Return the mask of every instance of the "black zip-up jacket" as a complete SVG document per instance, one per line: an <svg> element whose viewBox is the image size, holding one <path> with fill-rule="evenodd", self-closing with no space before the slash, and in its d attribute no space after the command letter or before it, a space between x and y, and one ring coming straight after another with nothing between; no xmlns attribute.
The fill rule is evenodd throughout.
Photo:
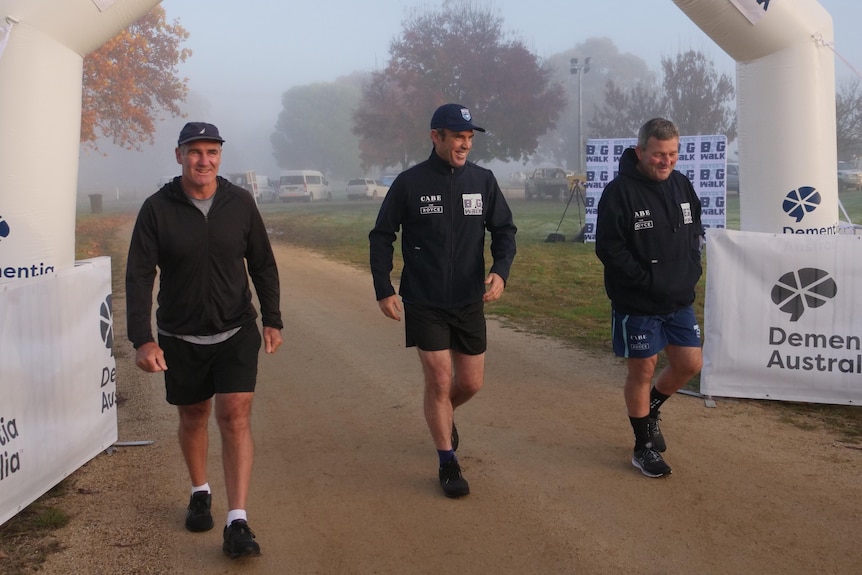
<svg viewBox="0 0 862 575"><path fill-rule="evenodd" d="M637 315L656 315L675 312L690 305L695 300L695 286L702 273L701 258L701 237L704 233L701 221L701 204L690 181L675 169L667 180L659 182L647 178L637 168L637 158L634 148L628 148L622 155L619 166L619 175L606 186L599 202L596 233L596 253L604 265L605 288L615 311Z"/></svg>
<svg viewBox="0 0 862 575"><path fill-rule="evenodd" d="M402 230L401 242L404 265L398 292L405 301L429 307L444 308L460 307L481 301L485 291L484 237L486 229L490 232L493 263L490 270L506 281L516 252L515 236L517 229L513 223L511 211L491 171L470 162L459 168L453 168L433 151L429 159L402 172L392 184L383 202L374 227L369 234L371 268L377 301L396 294L389 277L393 267L394 242L398 231Z"/></svg>
<svg viewBox="0 0 862 575"><path fill-rule="evenodd" d="M214 335L256 320L248 279L250 274L259 299L263 326L283 329L279 304L279 279L275 260L263 221L251 194L221 177L217 179L217 190L207 217L186 197L181 188L181 178L177 177L144 201L137 218L129 249L126 274L127 334L135 348L154 340L151 325L152 293L157 266L160 279L156 317L158 327L169 333L181 335Z"/></svg>

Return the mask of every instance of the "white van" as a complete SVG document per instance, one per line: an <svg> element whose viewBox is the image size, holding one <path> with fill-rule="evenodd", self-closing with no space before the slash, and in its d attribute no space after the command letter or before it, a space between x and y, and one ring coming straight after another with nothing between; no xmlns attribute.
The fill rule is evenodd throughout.
<svg viewBox="0 0 862 575"><path fill-rule="evenodd" d="M316 200L332 200L332 193L328 182L321 172L313 170L294 170L282 172L279 179L279 197L282 201L299 200L310 202Z"/></svg>

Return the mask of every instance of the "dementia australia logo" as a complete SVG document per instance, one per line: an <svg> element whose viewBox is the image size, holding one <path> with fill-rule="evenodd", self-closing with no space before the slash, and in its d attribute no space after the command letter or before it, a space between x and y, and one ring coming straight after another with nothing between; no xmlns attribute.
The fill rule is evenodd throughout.
<svg viewBox="0 0 862 575"><path fill-rule="evenodd" d="M794 218L797 225L809 213L815 211L821 204L822 198L820 194L813 186L802 186L787 194L782 204L782 209L789 217ZM788 234L833 235L838 233L838 222L828 225L819 225L815 227L803 227L797 228L789 225L783 226L783 233Z"/></svg>
<svg viewBox="0 0 862 575"><path fill-rule="evenodd" d="M116 366L114 360L111 359L108 365L103 366L100 383L101 397L101 413L114 409L116 403ZM99 320L101 337L105 346L110 352L111 358L114 358L113 347L112 304L112 295L108 294L100 306L100 316Z"/></svg>
<svg viewBox="0 0 862 575"><path fill-rule="evenodd" d="M804 268L797 271L789 272L781 276L772 290L771 295L772 300L782 312L790 314L790 321L794 322L798 320L808 308L817 308L825 304L837 295L837 284L826 271L815 268Z"/></svg>
<svg viewBox="0 0 862 575"><path fill-rule="evenodd" d="M770 326L767 344L772 350L765 366L770 369L778 369L792 371L820 372L840 375L847 374L862 375L862 339L859 335L836 332L831 333L790 331L780 326ZM790 321L796 322L806 309L820 307L837 295L837 285L826 271L814 268L804 268L783 275L772 289L772 299L783 312L791 314Z"/></svg>
<svg viewBox="0 0 862 575"><path fill-rule="evenodd" d="M10 231L10 227L7 221L0 214L0 242L4 239L9 236Z"/></svg>
<svg viewBox="0 0 862 575"><path fill-rule="evenodd" d="M9 448L13 441L19 437L18 423L16 419L6 419L0 416L0 482L21 469L21 452Z"/></svg>
<svg viewBox="0 0 862 575"><path fill-rule="evenodd" d="M821 195L816 189L810 186L803 186L788 193L782 205L783 210L798 223L803 219L806 214L811 212L818 208L821 202Z"/></svg>
<svg viewBox="0 0 862 575"><path fill-rule="evenodd" d="M113 340L112 317L112 296L110 293L100 307L100 329L102 341L104 342L106 348L110 350L112 358L113 356Z"/></svg>

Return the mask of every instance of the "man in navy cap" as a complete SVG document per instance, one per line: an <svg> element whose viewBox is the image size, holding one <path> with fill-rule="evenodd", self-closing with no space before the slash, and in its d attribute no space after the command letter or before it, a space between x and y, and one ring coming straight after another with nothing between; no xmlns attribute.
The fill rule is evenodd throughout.
<svg viewBox="0 0 862 575"><path fill-rule="evenodd" d="M183 173L144 201L138 216L129 248L126 278L128 335L136 350L136 365L146 372L164 372L167 402L178 407L180 446L189 472L192 488L184 525L192 532L212 530L211 491L207 476L208 421L214 406L221 436L228 509L223 535L223 552L232 557L260 554L260 548L247 522L246 506L254 451L250 420L261 341L248 280L250 274L260 303L265 351L272 354L282 344L279 281L276 264L264 223L251 194L217 175L224 141L213 124L192 121L183 127L174 153ZM152 292L158 267L160 282L156 316L158 343L153 335L151 325Z"/></svg>
<svg viewBox="0 0 862 575"><path fill-rule="evenodd" d="M469 108L452 102L439 107L432 116L430 137L434 147L428 159L398 175L382 203L376 223L369 235L371 268L377 300L385 317L400 321L403 303L407 347L417 347L424 374L424 415L439 456L438 476L445 496L455 498L467 495L470 490L455 453L459 442L453 411L474 396L483 385L486 338L484 304L499 299L503 292L516 251L512 214L492 172L466 160L473 143L474 131L486 132L474 124ZM393 244L400 230L404 264L397 296L389 277L393 267ZM493 263L486 275L484 256L485 230L490 232Z"/></svg>

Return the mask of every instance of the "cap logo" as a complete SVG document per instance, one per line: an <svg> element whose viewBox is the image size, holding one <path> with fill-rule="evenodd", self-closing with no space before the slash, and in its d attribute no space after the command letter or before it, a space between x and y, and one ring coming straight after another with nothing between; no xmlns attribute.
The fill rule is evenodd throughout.
<svg viewBox="0 0 862 575"><path fill-rule="evenodd" d="M472 118L469 109L463 107L460 111L462 116L463 117L465 121L470 122Z"/></svg>
<svg viewBox="0 0 862 575"><path fill-rule="evenodd" d="M198 133L202 135L206 133L206 129L205 127Z"/></svg>

